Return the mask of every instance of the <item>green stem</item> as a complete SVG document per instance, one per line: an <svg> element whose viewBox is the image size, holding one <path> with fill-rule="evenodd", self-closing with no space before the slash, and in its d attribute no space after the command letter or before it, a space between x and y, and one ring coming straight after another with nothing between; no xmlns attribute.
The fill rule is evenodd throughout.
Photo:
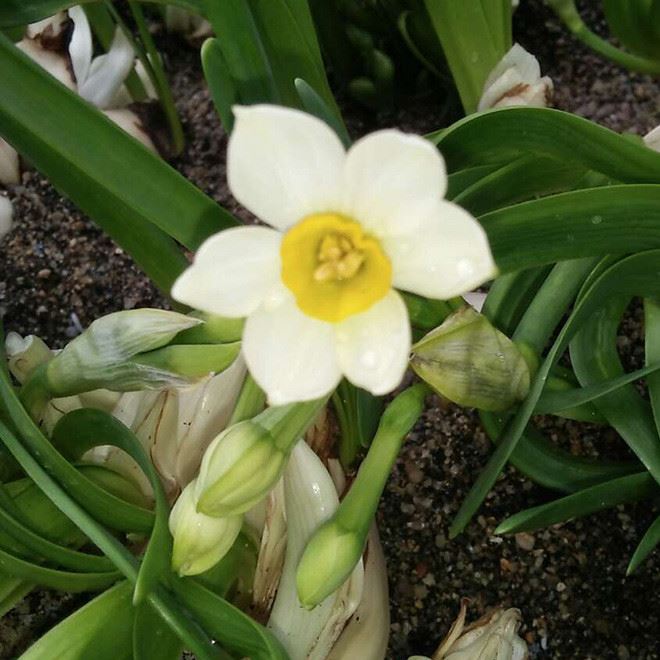
<svg viewBox="0 0 660 660"><path fill-rule="evenodd" d="M396 397L386 409L367 455L361 465L357 476L346 496L342 501L334 517L335 521L343 528L366 536L380 498L392 468L407 434L412 428L423 411L424 399L430 390L425 384L419 383L410 387Z"/></svg>
<svg viewBox="0 0 660 660"><path fill-rule="evenodd" d="M575 4L574 0L546 0L548 4L555 12L568 28L578 39L598 53L620 65L630 70L653 75L660 75L660 62L625 52L617 48L591 31L581 18Z"/></svg>
<svg viewBox="0 0 660 660"><path fill-rule="evenodd" d="M243 384L239 397L227 427L233 426L235 424L253 417L262 411L266 400L265 394L250 374L248 373Z"/></svg>

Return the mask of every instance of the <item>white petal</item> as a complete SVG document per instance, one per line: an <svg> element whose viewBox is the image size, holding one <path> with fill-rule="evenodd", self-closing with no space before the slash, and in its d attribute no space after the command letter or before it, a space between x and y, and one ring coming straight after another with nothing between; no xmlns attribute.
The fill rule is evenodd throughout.
<svg viewBox="0 0 660 660"><path fill-rule="evenodd" d="M553 84L551 79L547 77L541 77L540 65L537 59L518 44L514 44L492 71L486 80L478 108L481 111L489 108L522 105L533 107L543 107L547 106L547 100L553 89Z"/></svg>
<svg viewBox="0 0 660 660"><path fill-rule="evenodd" d="M11 201L7 198L0 195L0 239L2 239L10 230L12 226L13 214L13 207Z"/></svg>
<svg viewBox="0 0 660 660"><path fill-rule="evenodd" d="M344 170L342 194L344 212L366 226L378 236L398 233L416 221L423 209L443 198L446 191L447 177L444 161L438 150L428 141L418 136L408 135L396 130L384 130L369 135L355 143L348 153Z"/></svg>
<svg viewBox="0 0 660 660"><path fill-rule="evenodd" d="M43 48L39 42L31 39L24 38L21 42L17 43L16 46L65 86L72 90L76 90L76 84L70 66L68 55Z"/></svg>
<svg viewBox="0 0 660 660"><path fill-rule="evenodd" d="M656 151L660 152L660 125L659 125L646 134L643 139L645 144L650 148Z"/></svg>
<svg viewBox="0 0 660 660"><path fill-rule="evenodd" d="M432 298L447 299L470 291L496 275L496 268L485 231L469 213L457 205L443 200L437 204L433 212L424 218L417 231L402 238L386 239L382 243L392 262L394 287Z"/></svg>
<svg viewBox="0 0 660 660"><path fill-rule="evenodd" d="M74 74L79 85L83 83L88 76L93 54L93 42L91 30L86 14L82 7L78 6L74 6L69 9L68 13L74 24L74 28L69 45L69 52L73 68Z"/></svg>
<svg viewBox="0 0 660 660"><path fill-rule="evenodd" d="M411 334L407 311L401 296L396 291L392 291L366 311L349 317L336 326L337 350L342 371L352 383L377 395L385 394L399 385L405 372L411 347Z"/></svg>
<svg viewBox="0 0 660 660"><path fill-rule="evenodd" d="M338 210L340 176L345 157L343 146L334 132L321 120L299 111L270 105L259 105L248 107L233 107L236 123L228 145L227 164L228 184L235 198L243 205L261 219L275 227L285 229L310 214Z"/></svg>
<svg viewBox="0 0 660 660"><path fill-rule="evenodd" d="M280 279L280 261L279 250L282 234L269 228L253 226L232 228L219 233L206 240L195 255L194 262L176 281L172 290L172 298L203 311L230 317L243 317L255 310Z"/></svg>
<svg viewBox="0 0 660 660"><path fill-rule="evenodd" d="M105 54L97 57L92 61L87 78L83 81L79 81L79 94L85 99L97 107L104 108L109 105L133 67L135 58L133 47L129 40L121 29L117 28L110 50Z"/></svg>
<svg viewBox="0 0 660 660"><path fill-rule="evenodd" d="M126 107L121 109L113 109L103 110L104 114L127 133L140 142L154 153L158 153L154 144L144 127L140 118L131 110Z"/></svg>
<svg viewBox="0 0 660 660"><path fill-rule="evenodd" d="M4 185L15 184L20 183L20 169L19 156L15 149L0 137L0 183Z"/></svg>
<svg viewBox="0 0 660 660"><path fill-rule="evenodd" d="M283 286L279 291L270 296L258 310L248 317L243 334L243 350L250 373L267 394L270 405L279 405L318 398L330 392L339 382L341 375L335 349L334 329L331 324L308 317L300 311L290 293Z"/></svg>
<svg viewBox="0 0 660 660"><path fill-rule="evenodd" d="M59 36L67 24L67 14L64 12L59 12L54 15L28 25L26 29L25 36L30 39L34 39L43 34L51 38Z"/></svg>

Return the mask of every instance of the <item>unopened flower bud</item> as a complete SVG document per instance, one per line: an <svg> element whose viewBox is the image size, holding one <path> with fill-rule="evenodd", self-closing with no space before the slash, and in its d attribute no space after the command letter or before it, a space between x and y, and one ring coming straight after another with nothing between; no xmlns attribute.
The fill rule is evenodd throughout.
<svg viewBox="0 0 660 660"><path fill-rule="evenodd" d="M304 552L297 570L296 579L298 598L304 607L311 609L344 583L364 551L364 539L358 534L350 530L345 530L333 519L315 531Z"/></svg>
<svg viewBox="0 0 660 660"><path fill-rule="evenodd" d="M553 82L548 76L541 77L540 65L537 59L518 44L514 44L489 75L484 85L484 89L478 107L480 111L492 108L515 106L546 107L553 91Z"/></svg>
<svg viewBox="0 0 660 660"><path fill-rule="evenodd" d="M461 610L457 619L452 626L447 636L433 655L431 660L472 660L476 658L483 660L525 660L528 656L527 645L517 634L520 623L520 611L512 608L507 610L498 609L486 615L469 626L465 627L467 600L461 603ZM411 660L430 660L422 656L414 656Z"/></svg>
<svg viewBox="0 0 660 660"><path fill-rule="evenodd" d="M183 491L171 511L169 522L170 531L174 540L172 556L172 569L182 576L200 574L210 569L222 559L232 546L242 527L242 515L222 518L210 517L198 512L196 506L194 480Z"/></svg>
<svg viewBox="0 0 660 660"><path fill-rule="evenodd" d="M252 420L246 420L226 430L210 445L203 458L197 483L198 509L208 515L217 516L233 515L245 512L264 497L278 479L285 464L286 453L278 449L268 431Z"/></svg>
<svg viewBox="0 0 660 660"><path fill-rule="evenodd" d="M487 318L468 306L459 310L446 319L444 323L421 339L413 348L411 365L415 372L441 395L458 404L490 411L503 411L526 396L530 385L530 375L528 366L519 348L505 335L494 327Z"/></svg>
<svg viewBox="0 0 660 660"><path fill-rule="evenodd" d="M305 432L325 403L324 399L269 408L252 419L241 422L224 431L211 443L203 458L197 483L198 510L208 515L219 516L235 515L247 511L266 495L274 486L280 477L290 453L296 442Z"/></svg>
<svg viewBox="0 0 660 660"><path fill-rule="evenodd" d="M177 333L199 323L198 319L173 312L154 309L139 309L113 313L94 321L85 332L68 344L46 367L45 380L49 391L56 396L68 395L103 387L117 391L147 388L155 388L171 385L182 385L185 381L176 374L145 364L141 364L132 359L140 354L157 349L169 343Z"/></svg>

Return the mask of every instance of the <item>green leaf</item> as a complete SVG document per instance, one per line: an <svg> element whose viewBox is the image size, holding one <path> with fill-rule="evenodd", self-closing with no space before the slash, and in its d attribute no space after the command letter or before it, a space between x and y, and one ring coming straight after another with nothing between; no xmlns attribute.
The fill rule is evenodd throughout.
<svg viewBox="0 0 660 660"><path fill-rule="evenodd" d="M296 78L294 82L303 109L313 115L324 121L335 131L346 148L350 147L351 141L346 128L335 108L329 106L323 98L302 78Z"/></svg>
<svg viewBox="0 0 660 660"><path fill-rule="evenodd" d="M619 185L608 187L568 192L504 208L478 217L485 229L497 264L503 273L559 261L608 254L623 254L660 247L660 185Z"/></svg>
<svg viewBox="0 0 660 660"><path fill-rule="evenodd" d="M69 197L127 250L163 290L168 291L174 279L187 265L187 261L170 236L193 250L209 235L236 223L234 218L141 144L126 134L98 111L62 85L0 35L0 123L2 136L44 173L61 192ZM48 112L43 111L43 98L48 98Z"/></svg>
<svg viewBox="0 0 660 660"><path fill-rule="evenodd" d="M238 93L225 59L220 41L216 38L209 38L204 43L201 50L201 58L205 78L215 105L226 133L230 134L233 129L234 119L231 107L238 102Z"/></svg>
<svg viewBox="0 0 660 660"><path fill-rule="evenodd" d="M483 87L487 77L505 53L504 44L508 37L504 32L503 22L492 23L490 13L485 11L480 0L463 0L459 3L448 0L424 0L424 4L443 50L466 112L471 113L476 110L483 91ZM501 0L490 0L491 5Z"/></svg>
<svg viewBox="0 0 660 660"><path fill-rule="evenodd" d="M99 1L94 0L4 0L0 4L0 26L16 26L38 21L72 6ZM202 13L202 0L150 0L150 2L165 4L173 4L197 13Z"/></svg>
<svg viewBox="0 0 660 660"><path fill-rule="evenodd" d="M66 445L70 452L75 442L76 458L93 447L107 445L118 447L127 453L134 459L148 479L153 491L156 504L155 520L150 539L139 571L135 588L134 601L136 605L142 603L145 597L151 592L162 576L169 573L172 542L168 529L169 507L158 474L137 437L121 422L104 411L84 408L68 413L59 420L52 433L52 440L55 445Z"/></svg>
<svg viewBox="0 0 660 660"><path fill-rule="evenodd" d="M585 328L596 319L596 324L614 300L616 304L622 296L639 295L658 295L660 291L660 280L657 276L657 265L660 258L660 250L651 250L622 259L616 263L591 282L579 300L536 374L527 397L506 427L495 451L464 501L450 529L450 536L454 537L462 530L479 507L517 445L526 428L550 371L576 333L581 330L578 336L584 344L583 378L580 378L580 370L576 365L576 372L583 385L589 366L596 366L593 349L600 344L593 331L585 334ZM607 408L607 398L615 395L599 398L599 409L617 429L654 477L660 481L660 445L655 434L649 429L647 415L637 416L645 411L634 399L626 401L627 409L620 405L619 399L615 411ZM601 381L613 376L609 372L597 374L596 380ZM611 332L605 332L605 342L608 346ZM616 338L617 323L612 326ZM619 390L615 396L620 397L623 390Z"/></svg>
<svg viewBox="0 0 660 660"><path fill-rule="evenodd" d="M640 542L633 555L628 566L626 575L629 575L635 571L657 546L660 542L660 516L652 524L647 531Z"/></svg>
<svg viewBox="0 0 660 660"><path fill-rule="evenodd" d="M655 364L623 375L604 382L584 387L560 391L547 391L542 394L535 407L535 414L546 414L555 413L593 401L622 387L654 373L660 371L660 364Z"/></svg>
<svg viewBox="0 0 660 660"><path fill-rule="evenodd" d="M579 164L586 169L598 171L622 182L660 183L660 154L637 142L578 116L557 110L519 107L510 107L491 110L467 117L439 133L428 136L439 148L446 160L450 172L480 165L495 163L508 163L525 154L550 157L562 162Z"/></svg>
<svg viewBox="0 0 660 660"><path fill-rule="evenodd" d="M0 570L16 578L45 587L69 592L94 591L108 587L120 579L121 575L118 571L114 570L103 572L74 572L44 567L39 564L22 559L10 553L0 549ZM0 433L4 429L0 425Z"/></svg>
<svg viewBox="0 0 660 660"><path fill-rule="evenodd" d="M280 643L271 632L222 598L192 579L174 577L171 582L174 591L202 624L223 646L242 657L248 657L254 660L288 660L288 656Z"/></svg>
<svg viewBox="0 0 660 660"><path fill-rule="evenodd" d="M495 534L509 534L523 531L530 532L574 518L580 517L624 503L638 501L652 496L658 492L658 485L648 473L643 472L596 485L568 496L518 513L504 520L495 530Z"/></svg>
<svg viewBox="0 0 660 660"><path fill-rule="evenodd" d="M134 607L133 638L133 660L180 660L183 649L181 643L178 638L149 603L143 603Z"/></svg>
<svg viewBox="0 0 660 660"><path fill-rule="evenodd" d="M21 656L21 660L80 660L84 658L94 658L94 660L131 660L131 636L133 625L130 597L131 591L129 583L124 581L103 593L68 617L41 637Z"/></svg>
<svg viewBox="0 0 660 660"><path fill-rule="evenodd" d="M217 43L222 52L224 61L233 81L240 103L247 104L265 102L278 103L280 99L272 68L250 3L245 0L224 0L220 3L215 0L203 0L207 16L218 38Z"/></svg>

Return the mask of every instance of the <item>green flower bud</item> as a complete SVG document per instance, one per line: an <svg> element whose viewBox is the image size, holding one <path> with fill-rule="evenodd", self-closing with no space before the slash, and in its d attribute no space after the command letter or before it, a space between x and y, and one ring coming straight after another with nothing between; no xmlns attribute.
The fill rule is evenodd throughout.
<svg viewBox="0 0 660 660"><path fill-rule="evenodd" d="M214 441L205 454L198 479L198 489L199 497L198 510L208 515L217 516L233 515L245 512L265 496L277 480L284 466L286 454L278 449L267 431L249 419L236 425L224 432Z"/></svg>
<svg viewBox="0 0 660 660"><path fill-rule="evenodd" d="M133 360L135 356L160 348L168 343L181 331L201 323L198 319L173 312L154 309L137 309L110 314L94 321L85 332L71 342L47 365L44 376L46 385L51 394L58 396L70 395L103 387L117 391L126 391L148 387L156 388L172 385L183 385L186 381L175 374L155 366L139 363Z"/></svg>
<svg viewBox="0 0 660 660"><path fill-rule="evenodd" d="M469 307L457 311L413 346L411 365L415 372L441 395L458 404L493 411L505 410L526 396L530 386L530 372L522 353L512 340L491 325L487 318Z"/></svg>
<svg viewBox="0 0 660 660"><path fill-rule="evenodd" d="M326 400L320 400L269 408L251 420L240 422L221 433L208 448L203 458L197 483L198 511L211 516L228 516L243 513L253 506L272 489L280 477L292 448L314 419Z"/></svg>
<svg viewBox="0 0 660 660"><path fill-rule="evenodd" d="M311 609L343 584L361 557L364 549L364 540L360 534L344 529L334 520L330 520L315 531L303 554L296 573L296 582L298 597L302 605L307 609Z"/></svg>
<svg viewBox="0 0 660 660"><path fill-rule="evenodd" d="M195 489L194 480L183 491L171 511L169 522L170 531L174 540L172 556L172 569L182 576L200 574L210 569L221 560L233 545L242 527L242 516L234 516L223 518L210 517L198 512L196 508Z"/></svg>

